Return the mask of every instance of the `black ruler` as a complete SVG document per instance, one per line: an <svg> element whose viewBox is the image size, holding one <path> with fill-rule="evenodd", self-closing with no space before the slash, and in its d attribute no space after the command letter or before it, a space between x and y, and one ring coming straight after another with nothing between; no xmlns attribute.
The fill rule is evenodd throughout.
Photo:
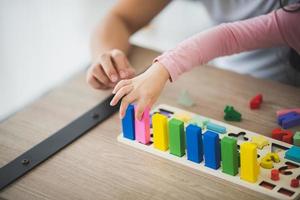
<svg viewBox="0 0 300 200"><path fill-rule="evenodd" d="M114 95L111 95L93 108L82 115L58 131L24 153L18 157L1 168L0 169L0 191L8 185L24 175L31 170L71 143L86 133L91 129L118 111L119 107L119 104L113 107L109 104Z"/></svg>

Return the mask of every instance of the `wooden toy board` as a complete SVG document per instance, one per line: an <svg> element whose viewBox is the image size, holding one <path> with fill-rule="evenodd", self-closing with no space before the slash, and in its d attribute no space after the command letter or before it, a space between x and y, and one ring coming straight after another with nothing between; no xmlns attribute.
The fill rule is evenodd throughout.
<svg viewBox="0 0 300 200"><path fill-rule="evenodd" d="M131 140L123 137L122 132L118 137L118 141L136 148L178 163L223 179L232 182L232 183L241 185L257 192L259 192L278 199L284 199L295 200L300 198L300 188L294 188L290 186L291 179L300 177L300 164L283 158L287 149L289 149L292 145L267 137L265 138L269 141L269 145L264 147L263 149L256 149L259 156L258 161L265 155L270 152L277 152L280 158L280 163L274 163L274 170L289 165L289 169L285 170L293 173L289 175L280 174L280 180L274 181L270 178L271 170L260 167L260 174L256 183L247 182L241 179L239 174L233 176L223 173L221 167L217 170L212 169L204 166L204 159L200 164L187 160L186 154L182 157L178 157L171 154L167 151L161 151L154 148L152 143L147 145L140 143L135 140ZM180 109L167 105L162 104L151 111L151 113L160 112L161 109L173 112L175 114L170 114L169 119L170 119L176 114L186 114L191 116L192 118L197 116L203 119L207 119L211 122L226 127L227 132L223 134L219 134L220 138L221 139L231 133L245 132L244 138L245 136L250 141L253 136L259 136L259 134L219 121ZM237 141L238 145L245 141L243 137L237 137ZM205 133L206 127L202 128L202 133ZM151 142L152 140L152 128L151 130ZM189 125L188 121L185 126ZM291 163L294 167L290 167Z"/></svg>

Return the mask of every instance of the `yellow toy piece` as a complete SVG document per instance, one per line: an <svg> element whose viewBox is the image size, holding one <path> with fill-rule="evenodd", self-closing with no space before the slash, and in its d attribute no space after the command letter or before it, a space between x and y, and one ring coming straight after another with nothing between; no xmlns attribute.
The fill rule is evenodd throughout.
<svg viewBox="0 0 300 200"><path fill-rule="evenodd" d="M280 162L280 159L278 154L276 153L268 153L266 156L261 159L260 166L266 169L272 169L274 166L273 162L277 163Z"/></svg>
<svg viewBox="0 0 300 200"><path fill-rule="evenodd" d="M159 150L164 151L168 150L169 146L169 138L167 126L167 121L168 121L167 117L159 113L155 113L152 117L153 135L153 139L154 147Z"/></svg>
<svg viewBox="0 0 300 200"><path fill-rule="evenodd" d="M251 142L256 144L257 146L257 148L262 149L266 146L269 145L269 141L263 136L254 136L251 138Z"/></svg>
<svg viewBox="0 0 300 200"><path fill-rule="evenodd" d="M240 145L240 177L241 179L249 182L254 183L257 181L259 173L259 165L257 161L257 145L251 142L245 142Z"/></svg>
<svg viewBox="0 0 300 200"><path fill-rule="evenodd" d="M192 118L192 116L190 114L182 112L183 113L177 113L174 115L174 119L175 118L184 122L185 123L189 122Z"/></svg>

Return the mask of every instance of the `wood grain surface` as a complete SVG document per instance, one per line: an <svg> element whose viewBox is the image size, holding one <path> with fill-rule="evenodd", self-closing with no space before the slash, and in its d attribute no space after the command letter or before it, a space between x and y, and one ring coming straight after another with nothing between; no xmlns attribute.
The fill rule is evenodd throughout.
<svg viewBox="0 0 300 200"><path fill-rule="evenodd" d="M266 200L271 198L254 192L250 190L149 154L137 150L117 142L116 138L121 129L120 123L117 113L110 118L70 145L16 182L0 192L0 199L181 199L254 199ZM262 80L210 67L198 67L182 76L179 80L173 83L168 83L156 104L163 103L178 107L219 120L223 121L223 110L226 104L232 105L242 113L243 121L231 124L265 135L270 136L272 128L277 127L275 111L281 108L300 107L300 89L268 80ZM49 136L104 99L112 91L99 91L91 89L85 82L85 72L83 72L51 91L38 100L4 121L0 125L0 167ZM133 65L140 71L150 64L157 53L143 48L133 47L130 58ZM196 102L196 106L185 108L175 102L181 90L187 90ZM248 105L249 99L258 93L263 93L264 101L260 110L250 110Z"/></svg>

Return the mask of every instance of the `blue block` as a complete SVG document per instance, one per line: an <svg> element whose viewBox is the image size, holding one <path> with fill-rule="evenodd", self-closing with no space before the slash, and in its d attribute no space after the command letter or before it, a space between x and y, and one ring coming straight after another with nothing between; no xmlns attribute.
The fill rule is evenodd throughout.
<svg viewBox="0 0 300 200"><path fill-rule="evenodd" d="M135 140L135 125L134 110L134 106L130 104L127 108L125 116L122 120L122 124L123 134L124 137L133 140Z"/></svg>
<svg viewBox="0 0 300 200"><path fill-rule="evenodd" d="M186 140L187 156L188 160L198 163L202 162L203 158L203 152L202 133L201 135L202 131L201 128L195 125L190 124L186 129Z"/></svg>
<svg viewBox="0 0 300 200"><path fill-rule="evenodd" d="M221 158L220 153L220 146L219 135L216 133L208 130L204 133L203 138L204 151L205 165L206 166L213 169L218 169L220 166L220 162Z"/></svg>
<svg viewBox="0 0 300 200"><path fill-rule="evenodd" d="M292 146L289 150L286 151L285 155L285 159L287 159L300 163L300 147L296 146Z"/></svg>
<svg viewBox="0 0 300 200"><path fill-rule="evenodd" d="M279 117L278 118L278 124L285 129L287 129L295 126L300 125L300 114L296 112L289 112L289 113L282 115Z"/></svg>
<svg viewBox="0 0 300 200"><path fill-rule="evenodd" d="M226 127L220 125L210 122L208 122L207 125L207 129L217 132L222 134L226 133Z"/></svg>

